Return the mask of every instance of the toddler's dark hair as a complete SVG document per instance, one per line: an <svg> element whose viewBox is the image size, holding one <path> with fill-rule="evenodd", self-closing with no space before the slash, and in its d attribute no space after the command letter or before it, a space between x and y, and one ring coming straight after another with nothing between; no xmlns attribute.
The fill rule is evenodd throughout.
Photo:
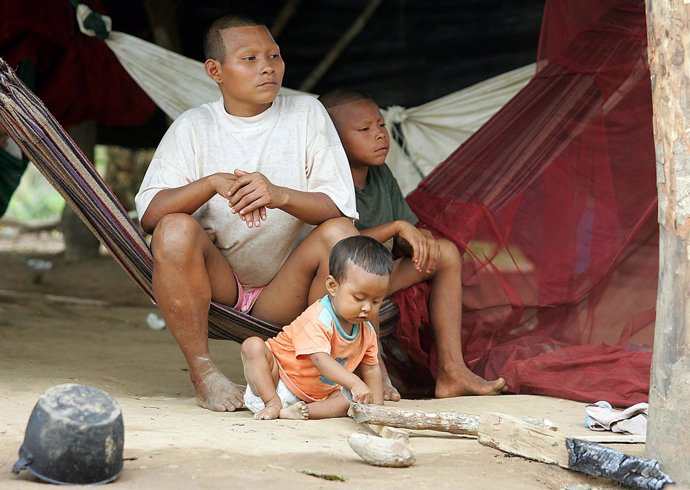
<svg viewBox="0 0 690 490"><path fill-rule="evenodd" d="M392 272L393 259L391 254L385 246L371 237L357 235L340 240L333 248L329 257L329 274L334 277L337 282L342 283L346 278L348 260L349 261L368 272L380 276L390 276Z"/></svg>

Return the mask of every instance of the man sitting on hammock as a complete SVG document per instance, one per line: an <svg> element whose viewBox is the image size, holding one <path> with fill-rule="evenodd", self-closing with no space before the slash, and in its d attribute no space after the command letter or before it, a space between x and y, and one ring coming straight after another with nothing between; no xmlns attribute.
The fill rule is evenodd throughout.
<svg viewBox="0 0 690 490"><path fill-rule="evenodd" d="M390 294L425 281L430 285L428 304L430 319L438 355L437 365L430 369L436 372L435 396L441 398L465 395L495 395L507 390L503 377L489 382L471 372L464 363L461 347L461 322L462 310L461 257L455 245L448 240L435 238L428 231L416 228L417 218L406 203L397 182L385 162L389 147L389 137L384 120L375 102L365 93L353 90L334 90L319 97L331 115L348 157L356 189L357 205L360 216L357 226L362 233L384 243L395 241L407 254L397 259L394 264ZM401 398L386 375L383 363L385 398L396 400Z"/></svg>
<svg viewBox="0 0 690 490"><path fill-rule="evenodd" d="M324 295L330 249L342 238L358 234L352 222L357 218L354 190L347 159L330 118L320 102L309 96L278 96L285 68L279 49L266 26L237 17L222 17L212 24L204 39L206 74L219 85L223 98L186 112L173 123L159 145L135 201L143 229L153 234L151 246L154 258L153 291L167 325L186 358L199 406L217 411L232 411L242 406L244 389L223 375L211 359L208 343L208 312L211 300L231 306L275 324L288 324L312 303Z"/></svg>

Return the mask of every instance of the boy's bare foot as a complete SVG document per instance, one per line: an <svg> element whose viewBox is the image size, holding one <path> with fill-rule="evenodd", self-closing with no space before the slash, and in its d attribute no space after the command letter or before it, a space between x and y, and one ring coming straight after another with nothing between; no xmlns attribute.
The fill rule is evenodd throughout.
<svg viewBox="0 0 690 490"><path fill-rule="evenodd" d="M268 402L263 409L259 411L254 414L254 419L259 420L272 420L278 418L282 410L282 404L278 396L276 396Z"/></svg>
<svg viewBox="0 0 690 490"><path fill-rule="evenodd" d="M383 399L386 401L400 401L401 397L399 391L394 387L389 379L383 379Z"/></svg>
<svg viewBox="0 0 690 490"><path fill-rule="evenodd" d="M308 420L308 409L307 405L304 401L300 401L296 403L280 410L279 414L279 418L283 419L302 420Z"/></svg>
<svg viewBox="0 0 690 490"><path fill-rule="evenodd" d="M499 378L492 381L488 381L473 373L466 368L464 370L453 373L443 373L439 372L436 383L435 390L435 396L438 398L446 398L467 395L497 395L508 390L504 378Z"/></svg>
<svg viewBox="0 0 690 490"><path fill-rule="evenodd" d="M192 378L192 381L195 388L197 403L200 407L215 411L235 411L243 406L243 398L245 387L237 384L233 382L217 370L213 369L196 379Z"/></svg>

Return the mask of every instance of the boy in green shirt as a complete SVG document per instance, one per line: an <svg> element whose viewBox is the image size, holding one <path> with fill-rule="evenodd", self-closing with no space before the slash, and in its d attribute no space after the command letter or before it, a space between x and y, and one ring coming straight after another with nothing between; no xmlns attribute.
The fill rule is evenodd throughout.
<svg viewBox="0 0 690 490"><path fill-rule="evenodd" d="M418 220L407 204L397 183L385 161L389 147L389 136L377 104L365 93L353 90L334 90L318 98L328 110L335 125L348 158L355 186L359 219L356 225L360 232L392 247L393 242L408 255L394 261L390 295L420 282L428 282L430 287L428 302L429 315L438 354L437 376L434 396L442 398L466 395L495 395L506 390L505 380L501 378L491 381L487 381L471 372L464 363L461 347L462 288L461 278L462 260L457 247L448 240L435 238L427 231L414 226ZM401 397L384 374L384 388L388 399L396 400Z"/></svg>

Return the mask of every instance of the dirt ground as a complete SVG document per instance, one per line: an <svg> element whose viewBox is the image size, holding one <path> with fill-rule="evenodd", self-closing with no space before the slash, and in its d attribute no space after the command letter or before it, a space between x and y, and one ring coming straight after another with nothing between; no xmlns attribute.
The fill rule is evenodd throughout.
<svg viewBox="0 0 690 490"><path fill-rule="evenodd" d="M245 409L236 413L215 413L196 407L184 360L168 331L149 329L145 318L156 309L109 256L74 264L65 264L61 257L62 243L58 232L27 233L0 223L0 488L24 489L47 488L24 473L18 477L9 472L15 461L31 410L45 389L65 382L93 385L115 396L122 408L125 425L125 471L114 485L121 489L310 488L416 488L420 489L467 488L555 489L568 488L620 488L614 484L556 467L511 456L479 444L477 440L428 431L411 434L417 457L415 466L404 469L380 468L367 465L346 444L349 434L366 431L348 418L323 421L255 421ZM404 400L395 405L432 411L447 410L477 414L487 410L545 417L555 422L568 435L584 435L590 432L582 426L585 404L545 397L506 395L492 398L468 397L444 400ZM238 344L211 340L211 349L221 369L234 380L243 379ZM31 258L49 260L53 268L41 274L26 264ZM617 445L617 449L642 456L644 445ZM345 483L307 475L305 471L342 477Z"/></svg>

